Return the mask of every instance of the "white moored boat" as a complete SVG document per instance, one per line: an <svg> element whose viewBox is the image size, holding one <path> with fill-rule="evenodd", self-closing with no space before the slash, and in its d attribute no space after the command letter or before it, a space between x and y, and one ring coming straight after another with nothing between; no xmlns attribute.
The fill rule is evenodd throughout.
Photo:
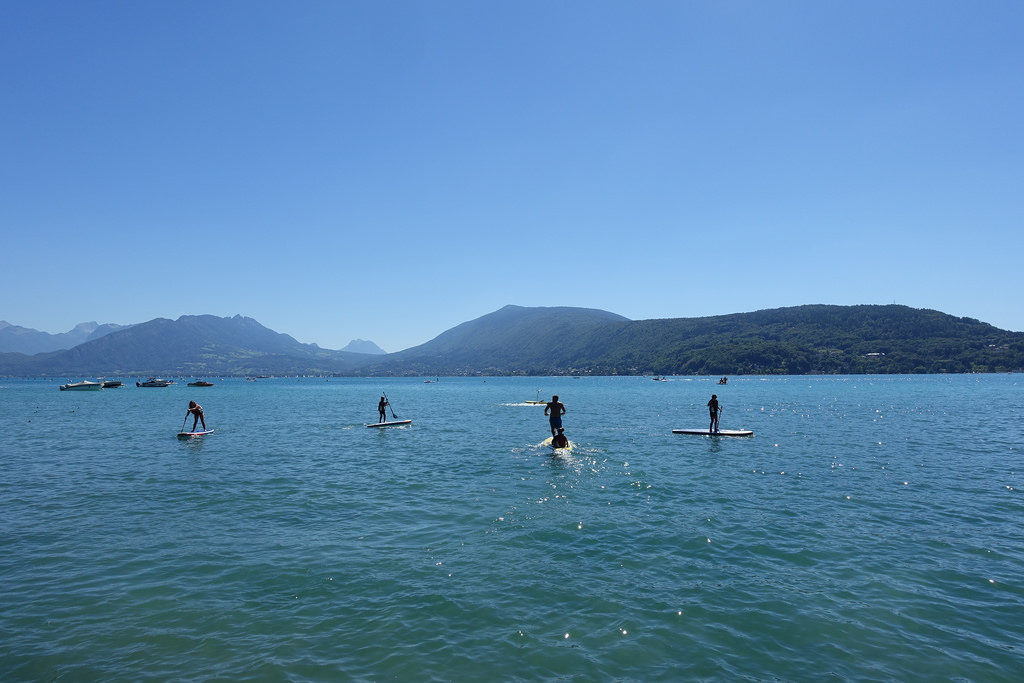
<svg viewBox="0 0 1024 683"><path fill-rule="evenodd" d="M143 383L136 383L136 387L166 387L175 382L165 379L151 377Z"/></svg>
<svg viewBox="0 0 1024 683"><path fill-rule="evenodd" d="M101 382L81 381L82 382L64 384L59 387L61 391L71 390L82 391L100 390L103 386Z"/></svg>

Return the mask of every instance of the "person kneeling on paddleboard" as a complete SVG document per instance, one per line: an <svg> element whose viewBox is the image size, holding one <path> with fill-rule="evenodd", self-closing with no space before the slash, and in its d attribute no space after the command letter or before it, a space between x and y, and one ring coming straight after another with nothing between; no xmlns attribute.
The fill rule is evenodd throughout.
<svg viewBox="0 0 1024 683"><path fill-rule="evenodd" d="M197 424L202 421L203 430L207 431L204 414L202 407L194 401L190 401L187 411L187 415L190 414L193 416L194 420L192 431L195 432Z"/></svg>
<svg viewBox="0 0 1024 683"><path fill-rule="evenodd" d="M549 416L549 421L552 437L556 437L556 430L562 427L561 416L565 414L566 410L563 404L559 400L558 396L554 395L551 402L546 403L544 414Z"/></svg>
<svg viewBox="0 0 1024 683"><path fill-rule="evenodd" d="M557 449L564 448L568 448L569 444L569 440L567 438L564 434L564 429L558 427L557 431L558 433L553 438L552 443L552 447Z"/></svg>
<svg viewBox="0 0 1024 683"><path fill-rule="evenodd" d="M378 422L382 423L386 421L386 408L389 404L386 397L382 396L379 402L378 406L379 418Z"/></svg>
<svg viewBox="0 0 1024 683"><path fill-rule="evenodd" d="M710 416L710 420L709 433L714 433L719 431L719 418L721 410L717 397L717 395L713 394L707 405L708 405Z"/></svg>

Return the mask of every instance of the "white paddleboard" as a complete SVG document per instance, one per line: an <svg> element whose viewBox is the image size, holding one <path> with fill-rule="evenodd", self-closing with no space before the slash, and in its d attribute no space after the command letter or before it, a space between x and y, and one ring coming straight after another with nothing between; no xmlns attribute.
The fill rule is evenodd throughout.
<svg viewBox="0 0 1024 683"><path fill-rule="evenodd" d="M367 424L366 427L370 428L379 427L386 427L407 425L412 423L411 419L407 420L401 420L385 422Z"/></svg>
<svg viewBox="0 0 1024 683"><path fill-rule="evenodd" d="M179 432L177 435L178 438L183 439L201 436L209 434L213 432L213 428L208 430L195 432Z"/></svg>
<svg viewBox="0 0 1024 683"><path fill-rule="evenodd" d="M748 430L728 430L724 429L713 432L706 429L674 429L671 431L675 434L686 434L712 436L752 436L754 431Z"/></svg>

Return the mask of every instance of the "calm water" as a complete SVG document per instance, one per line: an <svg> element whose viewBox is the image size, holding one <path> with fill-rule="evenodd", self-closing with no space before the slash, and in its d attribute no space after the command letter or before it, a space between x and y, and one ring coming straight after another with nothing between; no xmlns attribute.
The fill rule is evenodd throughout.
<svg viewBox="0 0 1024 683"><path fill-rule="evenodd" d="M0 380L0 414L7 429L0 459L0 676L3 680L174 679L578 679L779 678L1020 680L1024 664L1024 377L1002 376L736 378L722 388L709 379L590 378L400 379L218 381L215 387L58 392L57 382ZM580 446L566 458L534 445L549 435L542 408L521 404L557 392L567 406L566 433ZM725 405L721 427L755 429L752 439L672 435L671 428L707 426L705 403L714 391ZM193 443L176 440L189 398L200 400L216 433ZM383 388L411 428L366 430Z"/></svg>

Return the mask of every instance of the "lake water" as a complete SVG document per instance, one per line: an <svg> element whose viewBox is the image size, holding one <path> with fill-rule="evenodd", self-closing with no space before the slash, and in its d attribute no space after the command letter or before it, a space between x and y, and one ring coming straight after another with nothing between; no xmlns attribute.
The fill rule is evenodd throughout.
<svg viewBox="0 0 1024 683"><path fill-rule="evenodd" d="M330 379L217 380L215 387L59 392L55 381L0 380L0 412L6 430L0 463L0 679L15 680L261 679L281 680L394 679L398 680L776 678L1022 680L1024 654L1024 376L737 377L724 387L707 378L552 378ZM566 457L536 445L549 435L542 408L522 404L557 392L566 406L565 432L578 447ZM707 401L714 392L725 406L720 427L754 429L750 439L673 435L672 428L707 428ZM189 398L200 402L215 433L193 442L175 439ZM368 430L382 389L411 427Z"/></svg>

